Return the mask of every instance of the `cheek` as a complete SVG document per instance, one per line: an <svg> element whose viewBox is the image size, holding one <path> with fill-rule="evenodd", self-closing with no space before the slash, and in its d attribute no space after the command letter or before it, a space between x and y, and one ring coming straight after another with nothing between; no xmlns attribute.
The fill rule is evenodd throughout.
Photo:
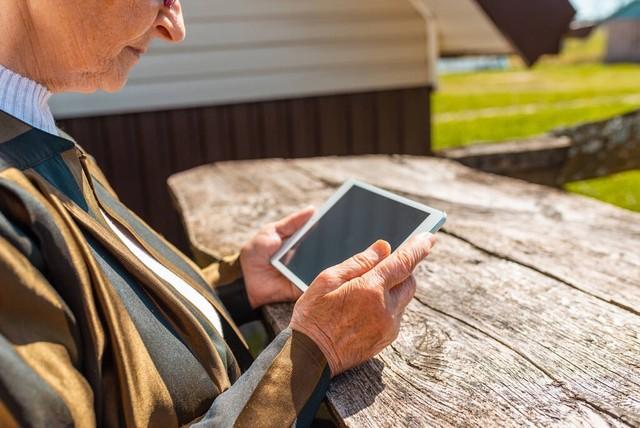
<svg viewBox="0 0 640 428"><path fill-rule="evenodd" d="M110 8L111 12L108 16L102 15L101 23L95 26L93 29L96 39L103 48L102 51L113 55L118 55L123 48L132 44L139 44L146 41L150 37L146 37L150 32L158 15L160 0L119 0L113 3L121 4L119 8L115 9ZM99 27L100 31L96 31Z"/></svg>
<svg viewBox="0 0 640 428"><path fill-rule="evenodd" d="M121 18L124 26L126 26L129 36L134 38L142 36L149 33L157 19L163 3L162 0L127 0L133 4L130 11Z"/></svg>

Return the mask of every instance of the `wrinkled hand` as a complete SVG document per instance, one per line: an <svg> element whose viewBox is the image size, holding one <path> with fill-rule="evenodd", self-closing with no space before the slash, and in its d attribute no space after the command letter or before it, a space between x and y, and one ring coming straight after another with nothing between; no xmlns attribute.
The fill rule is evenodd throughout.
<svg viewBox="0 0 640 428"><path fill-rule="evenodd" d="M314 207L308 207L279 221L265 225L259 232L242 247L240 255L240 260L250 305L255 309L266 304L278 302L295 301L301 294L300 290L271 265L270 260L280 247L285 239L292 235L304 225L314 213Z"/></svg>
<svg viewBox="0 0 640 428"><path fill-rule="evenodd" d="M435 243L435 237L430 234L422 234L411 238L391 256L389 243L379 240L366 250L338 265L327 269L318 276L295 305L290 327L307 335L318 345L327 359L333 376L359 364L378 354L397 337L403 312L413 297L416 289L416 282L412 273L417 264L425 258Z"/></svg>

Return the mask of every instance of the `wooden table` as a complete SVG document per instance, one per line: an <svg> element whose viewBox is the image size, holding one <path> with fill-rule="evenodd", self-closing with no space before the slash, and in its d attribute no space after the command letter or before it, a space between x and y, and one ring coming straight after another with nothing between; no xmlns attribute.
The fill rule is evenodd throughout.
<svg viewBox="0 0 640 428"><path fill-rule="evenodd" d="M417 268L418 290L407 310L399 339L375 359L332 380L327 402L346 426L578 426L640 426L640 215L602 203L524 182L477 172L450 161L432 158L371 156L365 157L226 162L200 167L171 177L169 182L194 248L220 257L233 252L265 222L270 222L310 203L320 205L346 178L355 177L447 211L450 217L431 256ZM278 304L265 310L268 320L277 331L287 325L291 306Z"/></svg>

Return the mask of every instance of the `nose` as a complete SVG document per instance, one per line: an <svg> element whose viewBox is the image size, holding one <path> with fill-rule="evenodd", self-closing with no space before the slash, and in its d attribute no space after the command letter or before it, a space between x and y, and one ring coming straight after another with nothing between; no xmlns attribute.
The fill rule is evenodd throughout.
<svg viewBox="0 0 640 428"><path fill-rule="evenodd" d="M186 32L180 1L177 0L170 8L162 7L154 24L155 30L159 37L167 41L176 43L184 40Z"/></svg>

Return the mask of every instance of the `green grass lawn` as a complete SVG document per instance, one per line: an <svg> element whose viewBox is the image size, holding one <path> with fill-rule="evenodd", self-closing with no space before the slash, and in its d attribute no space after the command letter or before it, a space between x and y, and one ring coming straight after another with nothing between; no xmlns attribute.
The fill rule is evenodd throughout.
<svg viewBox="0 0 640 428"><path fill-rule="evenodd" d="M477 143L496 142L524 138L545 133L555 128L604 119L621 113L640 108L640 66L632 64L604 65L597 62L604 45L604 34L598 33L585 42L570 41L560 56L545 59L532 69L526 69L519 64L506 71L488 71L445 75L440 77L438 90L434 96L434 150ZM630 209L640 211L640 171L634 171L610 177L568 184L566 189Z"/></svg>
<svg viewBox="0 0 640 428"><path fill-rule="evenodd" d="M607 177L571 183L566 186L567 190L596 198L606 202L640 212L640 171L632 171L618 174Z"/></svg>

